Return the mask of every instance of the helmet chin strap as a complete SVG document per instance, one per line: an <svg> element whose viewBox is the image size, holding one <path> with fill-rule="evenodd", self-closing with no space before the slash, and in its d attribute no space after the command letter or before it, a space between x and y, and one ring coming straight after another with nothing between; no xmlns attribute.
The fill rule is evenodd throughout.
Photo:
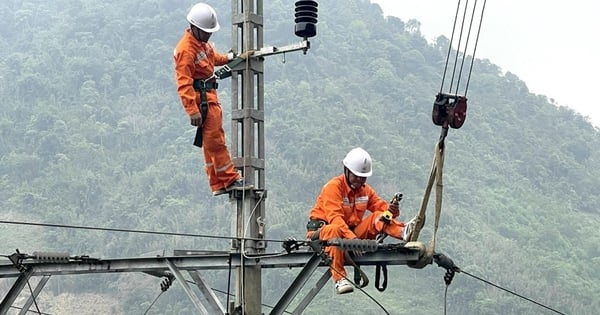
<svg viewBox="0 0 600 315"><path fill-rule="evenodd" d="M198 40L204 43L207 42L202 34L203 32L197 27L191 24L190 23L190 28L193 36Z"/></svg>
<svg viewBox="0 0 600 315"><path fill-rule="evenodd" d="M351 171L346 167L344 167L344 173L346 181L349 187L353 190L357 189L359 187L355 187L349 180L349 177L351 173Z"/></svg>
<svg viewBox="0 0 600 315"><path fill-rule="evenodd" d="M349 178L349 174L350 172L347 167L344 167L344 173L346 182L348 186L352 189L354 189L353 185L350 183Z"/></svg>

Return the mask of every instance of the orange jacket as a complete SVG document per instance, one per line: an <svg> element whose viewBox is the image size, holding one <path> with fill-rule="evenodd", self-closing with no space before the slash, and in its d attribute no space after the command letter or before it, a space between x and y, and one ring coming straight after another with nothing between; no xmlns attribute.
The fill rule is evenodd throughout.
<svg viewBox="0 0 600 315"><path fill-rule="evenodd" d="M352 190L348 185L343 174L333 178L324 185L309 216L311 220L323 220L328 224L337 225L341 230L343 238L352 239L358 237L351 231L350 227L354 228L361 222L366 211L368 210L372 212L379 211L384 211L388 209L388 202L378 196L372 187L367 184L356 190Z"/></svg>
<svg viewBox="0 0 600 315"><path fill-rule="evenodd" d="M174 50L175 70L177 89L185 110L190 116L199 112L198 106L200 99L200 94L194 90L193 85L194 79L206 79L213 76L215 66L222 66L229 62L227 55L221 54L216 51L212 43L204 43L196 39L191 33L190 29L187 29ZM207 91L207 99L208 103L218 104L218 97L215 89Z"/></svg>

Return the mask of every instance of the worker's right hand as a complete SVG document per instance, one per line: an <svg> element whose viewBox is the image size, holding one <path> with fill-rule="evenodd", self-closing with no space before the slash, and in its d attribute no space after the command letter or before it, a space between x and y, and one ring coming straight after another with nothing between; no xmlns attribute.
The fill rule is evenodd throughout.
<svg viewBox="0 0 600 315"><path fill-rule="evenodd" d="M191 125L196 126L198 126L197 127L202 125L202 116L200 112L199 112L190 116L191 121Z"/></svg>

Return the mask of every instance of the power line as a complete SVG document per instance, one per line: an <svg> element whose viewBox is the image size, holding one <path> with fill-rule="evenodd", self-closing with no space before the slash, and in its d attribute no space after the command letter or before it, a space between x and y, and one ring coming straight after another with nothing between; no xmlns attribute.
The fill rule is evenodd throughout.
<svg viewBox="0 0 600 315"><path fill-rule="evenodd" d="M194 237L216 239L239 240L253 240L277 242L287 242L284 240L272 240L252 238L242 238L227 236L221 236L202 234L171 232L165 232L145 230L124 229L112 228L59 224L42 223L17 221L0 220L0 224L24 225L29 226L35 226L59 228L63 228L87 230L132 233L174 236ZM559 311L534 300L526 297L515 292L500 286L482 278L476 276L460 269L460 272L478 280L521 298L558 314L567 315ZM360 290L364 293L386 312L385 308L377 301L362 290ZM279 255L283 255L286 253L282 252L263 256ZM9 257L5 255L0 255L3 257ZM38 313L40 313L38 308Z"/></svg>
<svg viewBox="0 0 600 315"><path fill-rule="evenodd" d="M144 315L146 315L148 312L153 306L160 297L165 291L161 290L161 291L158 295L146 310L143 314Z"/></svg>
<svg viewBox="0 0 600 315"><path fill-rule="evenodd" d="M73 225L59 224L41 223L17 221L0 220L0 224L24 225L31 226L36 226L60 228L78 229L87 230L105 231L116 232L134 233L158 235L176 236L180 236L204 238L218 239L235 240L247 240L260 241L281 242L285 242L284 240L280 240L256 238L222 236L202 234L171 232L165 232L145 230L124 229L112 228Z"/></svg>
<svg viewBox="0 0 600 315"><path fill-rule="evenodd" d="M29 310L26 311L28 312L32 312L36 313L40 315L51 315L50 313L40 312ZM11 305L10 308L18 309L19 310L23 310L23 308L22 307L14 306Z"/></svg>
<svg viewBox="0 0 600 315"><path fill-rule="evenodd" d="M41 315L41 313L35 297L35 295L33 291L28 278L27 277L26 281L30 291L33 302L37 311L37 313Z"/></svg>
<svg viewBox="0 0 600 315"><path fill-rule="evenodd" d="M493 286L504 291L514 295L520 298L528 301L558 314L565 315L567 315L566 314L559 311L534 300L526 297L508 289L502 287L489 281L476 276L469 273L461 269L460 272L472 277L485 283Z"/></svg>
<svg viewBox="0 0 600 315"><path fill-rule="evenodd" d="M233 296L233 294L214 288L210 288L216 292L229 296ZM272 309L275 307L273 306L268 304L262 303L261 304L262 306L267 307ZM284 310L283 312L287 314L292 314L291 312ZM193 284L197 284L194 282L189 280L185 280L188 282Z"/></svg>
<svg viewBox="0 0 600 315"><path fill-rule="evenodd" d="M565 314L531 299L524 296L516 293L508 289L502 287L489 281L476 276L469 273L456 266L452 260L452 259L441 253L436 253L433 258L436 263L441 267L446 269L446 275L445 273L444 278L446 285L446 289L444 295L444 314L446 314L447 294L447 290L456 272L457 273L463 273L476 279L509 293L542 307L552 311L558 314L565 315Z"/></svg>
<svg viewBox="0 0 600 315"><path fill-rule="evenodd" d="M342 276L351 283L352 283L354 287L355 287L364 294L383 310L385 314L389 315L390 314L384 306L375 298L369 294L364 290L363 290L361 286L357 284L346 276ZM341 275L342 275L342 273L336 269L330 263L330 267L336 272Z"/></svg>

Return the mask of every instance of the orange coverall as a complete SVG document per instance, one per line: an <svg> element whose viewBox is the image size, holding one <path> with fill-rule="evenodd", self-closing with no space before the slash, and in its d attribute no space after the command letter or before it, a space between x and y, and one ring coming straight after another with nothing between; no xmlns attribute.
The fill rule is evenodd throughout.
<svg viewBox="0 0 600 315"><path fill-rule="evenodd" d="M199 112L200 92L195 90L193 86L194 79L207 79L213 76L215 66L222 66L229 62L227 55L221 54L216 51L212 43L205 43L198 40L192 35L191 30L187 29L175 48L174 55L177 90L186 113L191 116ZM207 117L202 117L203 123L203 150L205 162L205 170L207 174L210 187L213 192L226 188L241 177L235 169L225 142L225 134L222 125L222 111L215 88L206 92L208 105Z"/></svg>
<svg viewBox="0 0 600 315"><path fill-rule="evenodd" d="M319 240L327 240L335 238L354 239L375 239L378 233L382 231L393 237L400 239L405 224L394 219L388 224L378 219L382 216L383 212L388 209L388 202L378 196L372 187L367 184L353 191L347 183L344 174L333 178L324 185L309 216L310 220L321 220L326 223L319 231ZM335 246L327 246L324 251L332 258L331 269L332 277L335 283L347 275L344 266L344 251ZM311 238L315 231L307 231L307 238ZM371 212L365 216L367 210Z"/></svg>

